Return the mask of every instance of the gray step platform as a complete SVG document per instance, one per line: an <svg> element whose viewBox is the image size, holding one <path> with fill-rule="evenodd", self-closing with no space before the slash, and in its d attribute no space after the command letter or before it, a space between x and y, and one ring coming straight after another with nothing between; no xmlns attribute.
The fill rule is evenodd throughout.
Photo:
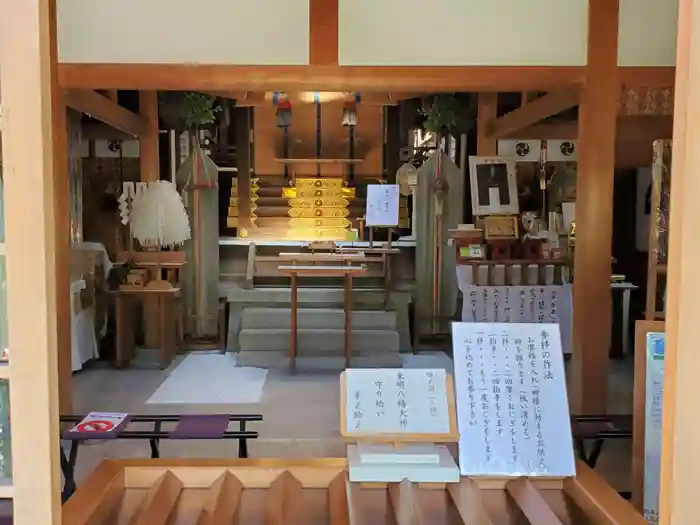
<svg viewBox="0 0 700 525"><path fill-rule="evenodd" d="M344 351L344 329L298 329L297 334L297 346L299 355L310 356L342 356ZM392 330L353 330L351 337L351 346L353 355L372 355L384 353L398 353L400 348L398 331ZM239 347L241 352L268 351L288 351L290 342L291 330L287 329L242 329L239 334Z"/></svg>
<svg viewBox="0 0 700 525"><path fill-rule="evenodd" d="M280 329L291 330L291 308L270 308L248 307L242 311L241 330L268 329ZM320 308L298 308L297 313L297 328L302 329L344 329L345 323L345 314L342 309ZM366 311L353 311L351 315L351 325L353 331L371 330L397 330L397 315L395 311L385 311L370 310Z"/></svg>
<svg viewBox="0 0 700 525"><path fill-rule="evenodd" d="M273 369L289 370L289 360L288 351L279 351L275 352L267 351L242 351L236 354L236 362L238 366L246 366ZM301 355L296 358L296 369L300 372L314 372L341 371L345 369L345 361L343 356L331 357L308 357ZM403 361L399 353L384 353L375 355L355 355L351 360L351 368L402 368Z"/></svg>

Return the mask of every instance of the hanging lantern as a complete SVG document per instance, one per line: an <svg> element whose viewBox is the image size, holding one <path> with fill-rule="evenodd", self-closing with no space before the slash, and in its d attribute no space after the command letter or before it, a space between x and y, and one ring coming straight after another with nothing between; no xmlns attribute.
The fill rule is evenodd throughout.
<svg viewBox="0 0 700 525"><path fill-rule="evenodd" d="M359 94L353 93L345 99L343 108L342 125L346 127L353 127L357 125L357 105L359 101Z"/></svg>
<svg viewBox="0 0 700 525"><path fill-rule="evenodd" d="M291 126L292 116L292 106L287 94L285 93L279 93L275 92L273 96L273 103L277 106L276 117L276 123L277 127L286 128Z"/></svg>

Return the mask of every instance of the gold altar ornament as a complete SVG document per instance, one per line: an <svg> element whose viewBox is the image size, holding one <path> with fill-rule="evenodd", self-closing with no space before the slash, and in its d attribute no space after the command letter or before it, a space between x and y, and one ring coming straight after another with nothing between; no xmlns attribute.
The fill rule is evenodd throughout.
<svg viewBox="0 0 700 525"><path fill-rule="evenodd" d="M326 208L344 208L349 206L349 200L341 197L326 197L318 199L310 198L298 198L290 199L290 206L293 208L317 208L321 207Z"/></svg>
<svg viewBox="0 0 700 525"><path fill-rule="evenodd" d="M349 210L345 208L321 207L311 208L304 208L300 207L294 208L290 208L288 211L289 216L295 218L331 217L340 217L344 218L349 216Z"/></svg>
<svg viewBox="0 0 700 525"><path fill-rule="evenodd" d="M292 218L288 221L291 228L325 228L329 227L334 228L346 228L350 226L350 222L348 219L340 217L321 217L317 218Z"/></svg>

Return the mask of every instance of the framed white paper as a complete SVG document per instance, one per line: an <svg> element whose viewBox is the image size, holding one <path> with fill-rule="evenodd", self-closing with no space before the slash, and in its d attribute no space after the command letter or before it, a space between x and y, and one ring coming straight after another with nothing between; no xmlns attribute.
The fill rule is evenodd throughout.
<svg viewBox="0 0 700 525"><path fill-rule="evenodd" d="M399 222L399 185L395 184L373 184L367 186L365 225L368 227L397 227Z"/></svg>
<svg viewBox="0 0 700 525"><path fill-rule="evenodd" d="M659 519L660 469L662 429L662 405L664 382L665 333L648 333L646 343L646 373L645 396L644 479L643 500L644 516L650 525L658 525Z"/></svg>
<svg viewBox="0 0 700 525"><path fill-rule="evenodd" d="M535 476L568 477L576 475L562 351L558 326L554 324L490 323L452 323L455 376L455 390L460 441L459 445L461 474L467 476Z"/></svg>
<svg viewBox="0 0 700 525"><path fill-rule="evenodd" d="M504 157L485 157L469 156L469 167L471 191L472 213L477 216L490 215L517 215L519 210L516 175L516 164L514 158Z"/></svg>
<svg viewBox="0 0 700 525"><path fill-rule="evenodd" d="M445 369L347 369L345 373L345 435L418 434L447 434L451 432L447 393L447 375Z"/></svg>

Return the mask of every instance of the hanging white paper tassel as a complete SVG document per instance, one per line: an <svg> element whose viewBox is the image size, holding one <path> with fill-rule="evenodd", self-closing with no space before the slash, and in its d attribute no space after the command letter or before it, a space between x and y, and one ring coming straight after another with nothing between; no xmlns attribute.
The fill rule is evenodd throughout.
<svg viewBox="0 0 700 525"><path fill-rule="evenodd" d="M172 183L168 181L151 182L143 191L137 191L132 205L131 220L133 237L143 246L173 247L182 244L191 237L189 220L181 197Z"/></svg>

